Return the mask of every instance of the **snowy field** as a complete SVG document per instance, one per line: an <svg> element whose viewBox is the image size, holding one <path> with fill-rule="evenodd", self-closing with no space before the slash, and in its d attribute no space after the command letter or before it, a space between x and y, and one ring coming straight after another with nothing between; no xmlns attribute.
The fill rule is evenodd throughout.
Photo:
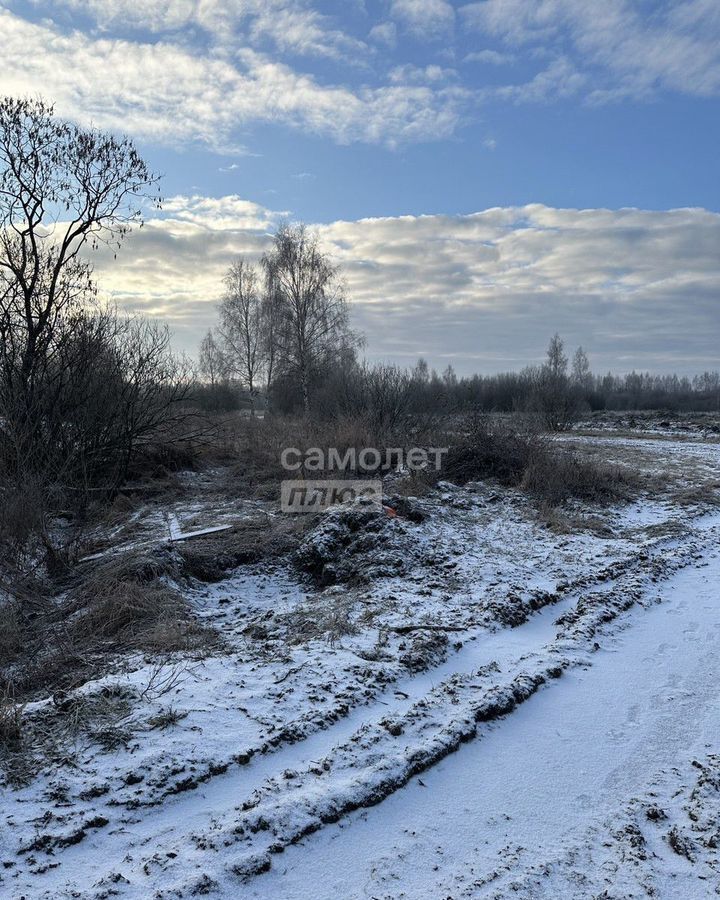
<svg viewBox="0 0 720 900"><path fill-rule="evenodd" d="M524 495L487 484L448 485L401 506L396 517L356 508L332 510L304 540L296 556L243 563L212 584L191 580L182 585L200 622L218 632L222 642L210 651L176 654L162 663L144 654L118 660L107 676L82 685L69 700L79 708L103 702L105 729L79 731L69 746L57 745L27 761L25 778L3 778L0 829L0 896L11 898L306 898L625 897L695 898L720 896L720 444L713 435L603 434L566 438L586 454L636 468L654 480L632 503L608 508L573 505L550 518L540 516ZM188 479L198 496L138 515L132 527L107 536L101 556L133 543L148 546L273 512L260 501L229 501L206 490L208 478ZM23 710L38 732L53 730L61 713L48 697ZM210 543L226 531L199 537Z"/></svg>

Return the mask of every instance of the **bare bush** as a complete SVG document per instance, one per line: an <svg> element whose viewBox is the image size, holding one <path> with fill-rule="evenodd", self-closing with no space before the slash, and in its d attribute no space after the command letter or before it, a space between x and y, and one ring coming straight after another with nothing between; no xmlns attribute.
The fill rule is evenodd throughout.
<svg viewBox="0 0 720 900"><path fill-rule="evenodd" d="M581 459L572 450L555 448L551 452L535 455L528 465L522 477L521 487L542 504L557 506L572 498L600 504L620 501L629 498L637 484L637 478L626 469Z"/></svg>
<svg viewBox="0 0 720 900"><path fill-rule="evenodd" d="M19 603L13 599L0 600L0 669L6 666L16 659L24 647L22 615Z"/></svg>
<svg viewBox="0 0 720 900"><path fill-rule="evenodd" d="M536 456L544 452L544 443L539 435L516 430L503 421L473 417L459 428L458 434L449 446L449 451L443 467L442 477L460 484L473 480L495 479L506 487L520 485L525 472Z"/></svg>
<svg viewBox="0 0 720 900"><path fill-rule="evenodd" d="M19 562L21 557L30 550L33 537L46 532L45 511L47 507L46 490L40 478L27 475L25 478L5 481L0 487L0 546L5 552L6 568L11 561Z"/></svg>
<svg viewBox="0 0 720 900"><path fill-rule="evenodd" d="M570 449L560 447L535 432L521 432L504 423L481 418L474 418L462 428L450 447L442 476L461 484L474 480L493 478L505 486L518 487L529 493L538 505L558 506L571 498L603 503L621 500L629 496L637 484L637 478L627 470L581 459Z"/></svg>

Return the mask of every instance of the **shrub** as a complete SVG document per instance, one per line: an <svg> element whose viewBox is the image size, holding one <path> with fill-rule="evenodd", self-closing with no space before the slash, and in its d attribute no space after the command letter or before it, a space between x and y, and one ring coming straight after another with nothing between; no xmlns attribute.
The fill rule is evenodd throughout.
<svg viewBox="0 0 720 900"><path fill-rule="evenodd" d="M493 423L485 419L474 419L464 425L451 444L443 468L442 477L461 484L474 480L495 479L505 486L516 486L520 484L528 467L535 458L545 452L543 441L536 435L525 434L513 429L504 423Z"/></svg>
<svg viewBox="0 0 720 900"><path fill-rule="evenodd" d="M583 460L572 450L560 447L536 433L519 431L503 423L493 423L485 419L473 419L463 428L450 447L441 476L460 484L473 480L493 478L503 485L520 488L527 492L539 506L556 506L573 499L604 503L620 500L629 496L636 484L635 476L625 469Z"/></svg>
<svg viewBox="0 0 720 900"><path fill-rule="evenodd" d="M625 499L630 495L635 484L635 477L626 470L618 467L582 460L572 451L565 449L556 449L545 454L537 455L529 464L523 475L521 487L542 504L557 506L572 498L596 503L609 503Z"/></svg>
<svg viewBox="0 0 720 900"><path fill-rule="evenodd" d="M23 647L23 629L19 605L15 600L0 601L0 668L13 661Z"/></svg>

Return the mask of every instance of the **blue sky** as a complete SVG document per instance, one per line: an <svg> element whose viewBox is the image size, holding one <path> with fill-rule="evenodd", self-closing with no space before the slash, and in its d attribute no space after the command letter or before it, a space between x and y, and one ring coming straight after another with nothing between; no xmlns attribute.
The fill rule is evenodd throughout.
<svg viewBox="0 0 720 900"><path fill-rule="evenodd" d="M129 242L119 267L98 256L99 285L124 305L169 320L179 345L192 351L213 319L223 270L235 254L258 255L266 245L267 234L284 214L313 223L346 272L357 325L368 333L368 356L405 362L423 352L438 368L453 360L460 371L504 368L536 359L554 329L589 348L597 367L695 370L719 364L720 218L720 4L715 0L491 0L459 4L443 0L145 0L0 1L6 64L0 73L0 91L48 96L64 116L132 135L150 163L164 174L165 213Z"/></svg>

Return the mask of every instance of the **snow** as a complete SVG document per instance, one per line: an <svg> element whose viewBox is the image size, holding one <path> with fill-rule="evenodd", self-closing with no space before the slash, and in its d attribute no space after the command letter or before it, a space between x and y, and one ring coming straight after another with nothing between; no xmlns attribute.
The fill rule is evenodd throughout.
<svg viewBox="0 0 720 900"><path fill-rule="evenodd" d="M341 826L333 826L285 852L282 864L256 884L247 896L296 898L423 897L457 896L457 888L469 889L474 881L487 883L487 894L478 888L467 896L494 896L511 857L513 878L521 866L554 857L560 848L577 843L591 824L613 814L629 797L648 790L659 772L674 765L690 772L692 760L719 748L720 720L717 687L720 677L720 556L714 551L697 566L674 575L660 592L661 605L628 616L610 648L599 652L590 666L575 670L519 708L510 718L489 727L481 740L471 742L374 809L351 815ZM664 896L709 897L707 884L686 878L682 895L666 884Z"/></svg>
<svg viewBox="0 0 720 900"><path fill-rule="evenodd" d="M482 486L446 487L420 503L428 519L381 518L371 538L353 547L353 570L336 566L337 583L320 589L283 562L243 565L216 584L184 587L199 620L221 633L222 647L206 655L180 654L163 664L140 655L124 659L113 673L80 687L73 696L91 701L109 691L132 699L118 723L128 738L110 752L88 735L61 756L40 760L38 775L25 786L0 785L0 896L43 898L156 897L327 897L594 896L604 890L608 871L631 887L652 882L660 896L677 896L668 885L683 883L683 897L704 896L718 855L703 843L685 807L709 822L713 798L710 776L699 787L697 763L718 750L720 723L715 689L720 673L720 560L717 554L720 514L704 502L680 506L669 490L606 510L579 507L572 513L594 519L598 527L559 534L544 526L522 494ZM720 444L642 440L644 466L683 481L717 472ZM175 536L206 533L261 510L258 503L206 502L191 495L175 502L166 520ZM158 538L165 513L151 509L118 535L122 546ZM572 437L608 456L636 455L638 440ZM670 847L669 828L694 835L695 865ZM662 800L668 823L648 823L644 805ZM639 830L653 853L629 865ZM56 716L50 699L28 706L27 716ZM164 729L153 724L171 712L175 722Z"/></svg>

